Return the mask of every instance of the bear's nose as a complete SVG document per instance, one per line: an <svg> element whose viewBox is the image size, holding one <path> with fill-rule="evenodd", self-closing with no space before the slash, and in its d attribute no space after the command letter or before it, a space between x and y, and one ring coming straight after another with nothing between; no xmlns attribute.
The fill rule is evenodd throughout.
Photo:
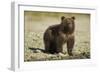
<svg viewBox="0 0 100 73"><path fill-rule="evenodd" d="M70 29L72 26L72 24L69 24Z"/></svg>

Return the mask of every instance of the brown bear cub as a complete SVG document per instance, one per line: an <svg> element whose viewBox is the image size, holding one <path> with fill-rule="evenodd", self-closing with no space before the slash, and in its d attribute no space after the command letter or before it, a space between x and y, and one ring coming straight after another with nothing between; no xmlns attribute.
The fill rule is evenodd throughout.
<svg viewBox="0 0 100 73"><path fill-rule="evenodd" d="M74 23L75 17L67 18L63 16L61 18L61 23L56 25L49 26L45 32L43 37L45 49L46 52L49 53L53 54L63 52L63 44L65 44L66 42L68 54L71 56L73 55L72 51L74 46L75 41L75 37L74 33L75 29L75 21Z"/></svg>

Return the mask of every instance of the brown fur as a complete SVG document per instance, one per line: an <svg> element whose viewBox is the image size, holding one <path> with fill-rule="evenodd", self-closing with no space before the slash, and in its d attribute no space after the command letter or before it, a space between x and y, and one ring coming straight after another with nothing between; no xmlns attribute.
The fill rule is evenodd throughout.
<svg viewBox="0 0 100 73"><path fill-rule="evenodd" d="M75 40L74 35L75 28L75 24L74 19L75 21L75 17L67 18L66 19L63 15L61 18L61 23L56 25L49 26L45 32L44 35L43 40L44 38L44 43L46 52L54 54L54 53L58 53L63 51L63 45L65 42L67 46L67 50L69 55L73 55L72 52L72 51L74 44Z"/></svg>

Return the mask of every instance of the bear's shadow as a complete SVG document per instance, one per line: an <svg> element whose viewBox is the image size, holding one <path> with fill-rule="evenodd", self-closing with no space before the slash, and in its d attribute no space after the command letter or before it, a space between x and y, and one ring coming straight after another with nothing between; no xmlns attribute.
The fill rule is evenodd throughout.
<svg viewBox="0 0 100 73"><path fill-rule="evenodd" d="M83 52L79 54L75 54L72 56L63 57L66 59L83 59L90 58L90 53L88 51L87 53ZM43 49L41 48L37 48L29 47L30 50L34 52L32 53L45 53L50 54L48 53Z"/></svg>
<svg viewBox="0 0 100 73"><path fill-rule="evenodd" d="M38 51L45 53L46 53L44 49L40 48L29 47L29 49L33 51L35 53L40 52Z"/></svg>

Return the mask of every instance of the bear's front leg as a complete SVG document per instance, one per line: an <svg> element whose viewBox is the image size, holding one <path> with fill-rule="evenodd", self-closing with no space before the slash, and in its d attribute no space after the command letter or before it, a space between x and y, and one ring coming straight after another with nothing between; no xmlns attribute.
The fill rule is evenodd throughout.
<svg viewBox="0 0 100 73"><path fill-rule="evenodd" d="M60 37L58 37L56 41L57 47L57 51L56 49L57 53L63 53L63 39Z"/></svg>
<svg viewBox="0 0 100 73"><path fill-rule="evenodd" d="M69 56L73 56L73 55L72 51L74 46L75 40L74 36L72 36L68 38L67 43L67 49Z"/></svg>

